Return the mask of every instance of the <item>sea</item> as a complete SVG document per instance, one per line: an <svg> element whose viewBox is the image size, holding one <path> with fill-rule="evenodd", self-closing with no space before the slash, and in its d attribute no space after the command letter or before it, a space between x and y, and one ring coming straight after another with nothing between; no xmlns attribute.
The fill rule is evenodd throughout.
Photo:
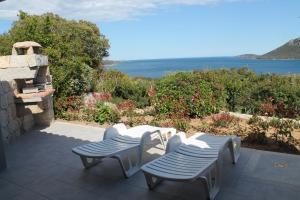
<svg viewBox="0 0 300 200"><path fill-rule="evenodd" d="M261 73L288 74L295 74L300 73L300 60L271 60L251 59L247 59L236 57L209 57L207 58L184 58L162 59L140 60L133 60L116 62L115 64L105 67L108 69L114 69L119 70L127 74L132 77L143 77L158 78L170 73L178 72L182 71L205 70L210 70L224 68L239 68L246 67L259 74Z"/></svg>

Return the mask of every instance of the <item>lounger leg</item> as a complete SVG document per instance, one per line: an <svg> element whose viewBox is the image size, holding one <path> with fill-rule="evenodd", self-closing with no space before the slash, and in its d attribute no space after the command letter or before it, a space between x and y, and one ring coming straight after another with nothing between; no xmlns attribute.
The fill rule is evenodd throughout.
<svg viewBox="0 0 300 200"><path fill-rule="evenodd" d="M122 170L123 174L125 178L128 178L133 175L139 171L142 163L141 158L142 160L142 158L139 146L138 148L133 149L131 153L126 152L122 152L122 154L116 155L112 157L115 158L118 160ZM127 161L128 165L126 168L125 161ZM134 160L135 159L137 160Z"/></svg>
<svg viewBox="0 0 300 200"><path fill-rule="evenodd" d="M229 145L229 147L230 151L233 164L237 164L236 163L240 155L240 150L241 142L240 138L233 138Z"/></svg>
<svg viewBox="0 0 300 200"><path fill-rule="evenodd" d="M204 177L200 177L199 180L202 184L204 187L204 191L208 200L209 200L213 199L211 198L210 189L209 185L208 178Z"/></svg>
<svg viewBox="0 0 300 200"><path fill-rule="evenodd" d="M144 171L144 175L149 189L152 190L160 183L162 182L162 179L160 179L156 177L152 176L152 175L145 172Z"/></svg>
<svg viewBox="0 0 300 200"><path fill-rule="evenodd" d="M80 157L85 168L86 169L88 169L96 165L103 160L100 158L90 158L82 156L80 156Z"/></svg>
<svg viewBox="0 0 300 200"><path fill-rule="evenodd" d="M164 139L161 133L157 134L159 135L159 138L164 150L166 150L166 146L164 140ZM167 135L166 137L166 142L167 140Z"/></svg>
<svg viewBox="0 0 300 200"><path fill-rule="evenodd" d="M221 181L221 173L222 163L222 159L220 159L216 161L216 162L208 171L206 175L199 177L199 180L202 184L204 186L204 190L206 194L207 198L207 199L211 200L215 199L220 189Z"/></svg>

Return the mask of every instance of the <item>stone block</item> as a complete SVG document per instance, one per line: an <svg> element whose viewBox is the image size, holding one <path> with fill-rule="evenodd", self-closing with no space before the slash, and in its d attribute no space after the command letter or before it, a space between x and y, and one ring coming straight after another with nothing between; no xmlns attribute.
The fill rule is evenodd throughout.
<svg viewBox="0 0 300 200"><path fill-rule="evenodd" d="M2 86L3 81L0 80L0 96L5 93L3 85Z"/></svg>
<svg viewBox="0 0 300 200"><path fill-rule="evenodd" d="M20 55L2 56L0 58L0 65L1 65L0 69L2 68L6 69L11 68L33 67L40 66L47 66L48 64L48 57L46 56L34 54L30 55Z"/></svg>
<svg viewBox="0 0 300 200"><path fill-rule="evenodd" d="M8 105L15 104L15 100L14 95L12 92L8 92L10 93L7 93L7 97Z"/></svg>
<svg viewBox="0 0 300 200"><path fill-rule="evenodd" d="M0 68L5 68L9 67L10 60L10 56L1 56L0 59Z"/></svg>
<svg viewBox="0 0 300 200"><path fill-rule="evenodd" d="M0 108L3 109L7 109L8 105L8 97L7 99L8 95L4 94L3 93L0 97Z"/></svg>
<svg viewBox="0 0 300 200"><path fill-rule="evenodd" d="M8 115L6 110L1 110L0 113L0 126L3 128L7 127L8 123Z"/></svg>
<svg viewBox="0 0 300 200"><path fill-rule="evenodd" d="M20 130L20 123L19 119L16 118L15 120L11 121L9 121L8 127L11 132L14 132L18 130L19 128Z"/></svg>
<svg viewBox="0 0 300 200"><path fill-rule="evenodd" d="M54 114L53 110L46 110L48 111L44 111L44 112L39 114L35 114L34 117L36 125L43 126L49 126L54 120Z"/></svg>
<svg viewBox="0 0 300 200"><path fill-rule="evenodd" d="M37 73L37 69L33 69L26 67L22 67L24 68L14 68L0 69L0 79L6 80L19 79L26 79L35 78Z"/></svg>
<svg viewBox="0 0 300 200"><path fill-rule="evenodd" d="M8 129L6 128L1 128L1 130L2 138L5 143L9 143L10 141L10 134Z"/></svg>
<svg viewBox="0 0 300 200"><path fill-rule="evenodd" d="M2 81L3 90L4 88L5 93L7 93L11 91L11 87L8 81L4 81L3 83Z"/></svg>
<svg viewBox="0 0 300 200"><path fill-rule="evenodd" d="M42 107L41 102L38 103L33 105L26 105L25 108L30 110L32 114L42 113L44 111Z"/></svg>
<svg viewBox="0 0 300 200"><path fill-rule="evenodd" d="M32 114L28 114L29 115L25 115L23 118L22 124L23 128L24 131L26 132L32 129L34 125L34 119Z"/></svg>
<svg viewBox="0 0 300 200"><path fill-rule="evenodd" d="M17 117L16 112L16 108L15 104L11 104L8 108L7 110L9 118L9 120L13 120Z"/></svg>

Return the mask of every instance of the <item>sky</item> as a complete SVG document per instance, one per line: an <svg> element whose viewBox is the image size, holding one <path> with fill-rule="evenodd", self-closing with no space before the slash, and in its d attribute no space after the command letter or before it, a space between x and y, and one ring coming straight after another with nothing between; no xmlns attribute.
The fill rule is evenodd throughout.
<svg viewBox="0 0 300 200"><path fill-rule="evenodd" d="M53 0L49 1L41 0L7 0L0 3L0 33L7 32L15 19L19 9L32 14L41 14L47 12L52 12L69 19L84 19L96 23L100 30L110 41L110 59L117 60L149 59L164 58L210 57L217 56L234 56L248 53L263 54L276 48L291 39L300 37L300 0L294 0L170 0Z"/></svg>

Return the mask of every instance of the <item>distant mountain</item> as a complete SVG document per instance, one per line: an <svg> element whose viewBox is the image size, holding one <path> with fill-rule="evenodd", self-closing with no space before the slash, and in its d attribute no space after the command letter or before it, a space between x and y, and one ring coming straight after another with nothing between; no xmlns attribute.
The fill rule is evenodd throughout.
<svg viewBox="0 0 300 200"><path fill-rule="evenodd" d="M119 61L117 61L105 59L105 60L102 61L103 65L108 66L109 66L119 63Z"/></svg>
<svg viewBox="0 0 300 200"><path fill-rule="evenodd" d="M274 50L270 52L258 57L260 59L300 59L300 38L296 38L296 39L291 40L285 44Z"/></svg>
<svg viewBox="0 0 300 200"><path fill-rule="evenodd" d="M245 59L256 59L260 56L259 55L253 54L245 54L237 56L238 58Z"/></svg>

